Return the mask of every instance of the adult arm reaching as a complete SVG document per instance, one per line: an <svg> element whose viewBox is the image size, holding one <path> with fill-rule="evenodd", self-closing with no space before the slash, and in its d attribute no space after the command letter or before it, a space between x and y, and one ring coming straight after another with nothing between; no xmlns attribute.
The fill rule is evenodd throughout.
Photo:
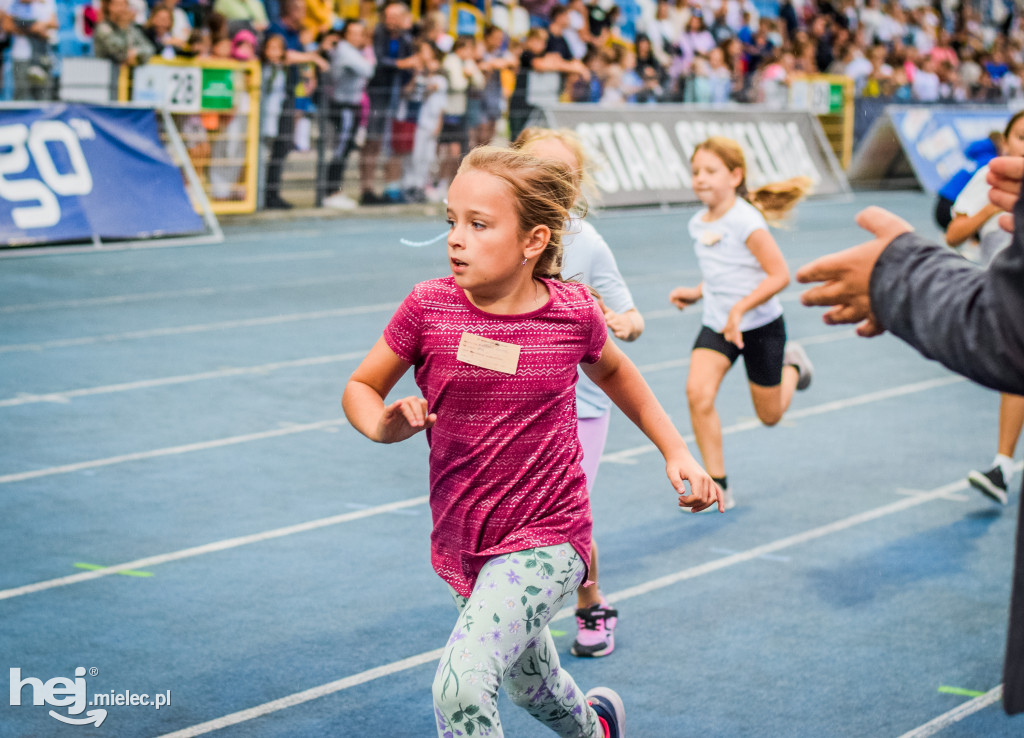
<svg viewBox="0 0 1024 738"><path fill-rule="evenodd" d="M823 319L830 324L859 323L858 334L872 337L887 329L919 350L922 354L975 381L1001 391L1024 394L1024 198L1019 197L1024 171L1024 157L1000 157L990 161L991 202L1009 213L1000 217L1000 225L1013 233L1012 242L983 270L912 232L908 223L881 208L869 208L858 215L858 223L874 235L872 240L842 252L820 258L800 269L796 278L801 282L824 282L802 293L803 304L830 306ZM1024 503L1019 506L1013 585L1004 669L1003 706L1008 715L1024 712Z"/></svg>

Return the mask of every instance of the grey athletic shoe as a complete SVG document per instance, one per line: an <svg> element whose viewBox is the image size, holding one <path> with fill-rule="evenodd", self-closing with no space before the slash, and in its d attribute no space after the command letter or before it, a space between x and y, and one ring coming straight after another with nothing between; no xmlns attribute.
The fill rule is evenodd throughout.
<svg viewBox="0 0 1024 738"><path fill-rule="evenodd" d="M810 386L813 376L813 365L803 347L798 343L791 341L787 341L785 345L783 359L784 365L793 365L798 371L799 376L796 389L801 391L806 389Z"/></svg>

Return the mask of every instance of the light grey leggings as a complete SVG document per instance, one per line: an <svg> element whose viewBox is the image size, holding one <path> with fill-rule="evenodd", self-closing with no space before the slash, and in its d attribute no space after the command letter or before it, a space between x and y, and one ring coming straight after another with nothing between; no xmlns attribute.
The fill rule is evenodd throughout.
<svg viewBox="0 0 1024 738"><path fill-rule="evenodd" d="M567 600L571 601L584 575L584 564L569 543L494 557L484 565L469 599L452 592L460 615L442 656L433 683L435 716L440 738L452 738L457 735L484 735L493 738L503 736L496 703L498 687L503 685L510 699L564 738L592 738L604 736L595 712L587 705L583 693L561 665L547 624Z"/></svg>

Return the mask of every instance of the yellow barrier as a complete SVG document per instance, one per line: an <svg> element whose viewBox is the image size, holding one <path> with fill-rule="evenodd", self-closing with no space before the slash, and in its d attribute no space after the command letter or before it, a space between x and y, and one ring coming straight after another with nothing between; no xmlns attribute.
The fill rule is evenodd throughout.
<svg viewBox="0 0 1024 738"><path fill-rule="evenodd" d="M808 109L817 116L833 151L844 170L848 167L852 156L854 121L854 84L851 78L840 75L819 74L797 76L790 82L789 97L789 108L794 109Z"/></svg>
<svg viewBox="0 0 1024 738"><path fill-rule="evenodd" d="M478 40L482 39L484 27L488 22L490 15L490 0L488 0L486 12L482 11L474 4L460 1L451 3L449 22L449 33L454 37L460 35L458 31L458 21L460 11L468 13L474 17L475 21L475 31L474 35Z"/></svg>
<svg viewBox="0 0 1024 738"><path fill-rule="evenodd" d="M118 96L124 101L151 103L172 113L213 210L217 214L252 213L257 207L257 181L260 135L261 71L259 61L239 61L219 59L172 59L154 58L146 65L130 69L122 66Z"/></svg>

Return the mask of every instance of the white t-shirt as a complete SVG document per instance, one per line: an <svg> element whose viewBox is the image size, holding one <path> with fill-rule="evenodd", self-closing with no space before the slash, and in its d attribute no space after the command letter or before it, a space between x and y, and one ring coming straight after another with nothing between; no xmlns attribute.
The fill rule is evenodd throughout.
<svg viewBox="0 0 1024 738"><path fill-rule="evenodd" d="M579 281L592 287L597 291L608 308L618 313L626 312L634 307L633 298L620 273L610 247L591 224L578 218L571 218L563 238L563 262L561 274L563 279ZM595 384L580 371L576 386L577 412L579 418L601 417L610 409L612 402Z"/></svg>
<svg viewBox="0 0 1024 738"><path fill-rule="evenodd" d="M730 309L741 299L750 294L768 276L746 244L747 239L757 230L768 230L768 226L760 211L744 199L738 197L732 208L719 219L709 222L703 220L708 211L704 208L691 218L688 228L703 277L703 324L717 332L722 332L727 322ZM745 313L740 324L740 331L747 331L766 325L784 313L777 294L764 303Z"/></svg>
<svg viewBox="0 0 1024 738"><path fill-rule="evenodd" d="M990 187L985 178L989 169L987 164L975 172L971 179L958 196L950 209L953 216L959 215L970 216L976 213L989 203L988 195ZM988 263L996 253L1010 244L1013 236L1001 228L998 223L998 217L994 217L988 219L978 231L981 253L984 263Z"/></svg>

